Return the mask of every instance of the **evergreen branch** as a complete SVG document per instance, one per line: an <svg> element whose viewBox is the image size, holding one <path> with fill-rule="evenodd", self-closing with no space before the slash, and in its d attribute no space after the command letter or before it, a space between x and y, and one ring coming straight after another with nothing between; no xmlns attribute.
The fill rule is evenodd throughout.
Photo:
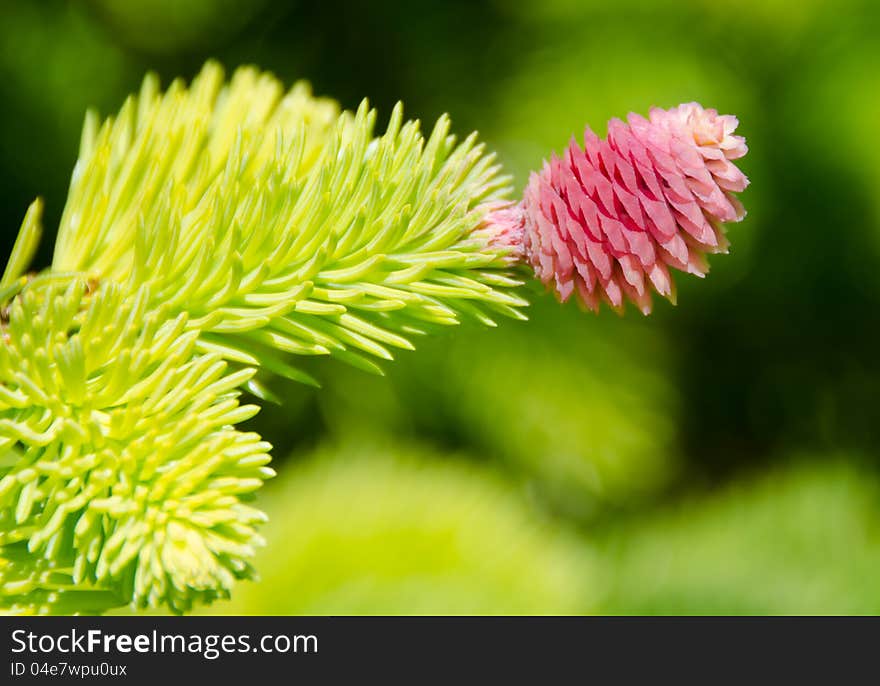
<svg viewBox="0 0 880 686"><path fill-rule="evenodd" d="M315 382L290 361L300 355L331 355L370 371L431 326L456 324L465 315L492 326L496 315L523 318L513 266L527 263L565 299L579 286L583 303L594 304L597 272L611 305L620 306L622 294L645 306L644 280L630 251L643 248L658 292L669 291L664 264L698 266L703 253L719 247L716 222L741 217L731 193L744 187L744 176L725 161L744 154L744 141L731 135L735 121L688 105L671 133L660 127L645 145L664 163L649 172L678 183L658 217L681 206L679 194L693 186L692 208L715 211L702 228L682 214L672 231L701 233L700 249L686 254L656 252L645 236L659 227L648 220L642 228L619 215L629 246L608 216L576 213L599 202L606 213L621 213L607 191L634 179L614 177L602 163L581 179L582 166L548 167L519 205L508 201L507 179L473 134L458 145L444 115L427 138L395 107L384 135L374 135L376 113L363 103L355 113L341 112L335 102L314 98L302 82L285 94L276 79L250 68L238 70L228 85L219 66L209 63L188 88L176 80L163 95L152 75L112 119L88 115L50 270L25 277L39 238L41 202L31 204L0 286L0 610L36 612L99 612L120 604L186 611L194 604L228 596L235 579L247 578L264 514L245 503L271 472L268 442L234 427L258 411L237 401L242 387L266 397L252 377L258 368L304 382ZM677 234L656 246L675 251L690 240Z"/></svg>
<svg viewBox="0 0 880 686"><path fill-rule="evenodd" d="M333 355L374 371L379 369L363 355L391 360L391 348L412 349L409 338L427 326L455 324L466 314L490 324L492 314L522 317L518 309L527 303L509 291L520 282L504 274L503 250L489 249L486 238L475 232L487 212L506 199L508 179L472 135L459 145L449 133L449 119L442 116L426 141L417 122L404 122L400 104L395 108L385 134L374 136L375 113L364 101L356 113L340 112L334 102L311 97L307 84L297 84L285 95L276 79L249 68L238 70L227 86L220 67L210 62L187 90L178 80L162 95L153 76L147 76L138 98L130 97L117 116L99 126L95 115L88 116L56 247L53 269L80 272L122 284L130 291L148 283L153 305L164 304L174 313L188 312L187 329L203 331L200 349L304 381L310 380L288 362L291 355Z"/></svg>
<svg viewBox="0 0 880 686"><path fill-rule="evenodd" d="M88 114L50 271L22 277L39 239L40 201L31 206L0 286L4 336L0 357L0 466L0 609L44 613L99 612L120 604L180 610L227 595L235 579L248 577L263 515L243 502L271 474L267 442L233 427L258 411L237 401L242 386L263 395L252 377L257 367L301 381L313 380L288 362L293 355L333 355L370 371L380 370L369 358L391 359L390 348L412 348L408 338L433 325L455 324L463 314L491 323L490 313L521 317L506 246L495 246L482 218L504 204L506 180L473 135L457 146L444 116L426 141L397 106L384 136L373 136L376 113L363 104L356 113L340 112L334 102L313 98L304 83L284 95L274 78L243 68L224 86L221 68L209 63L188 90L179 80L161 95L155 77L147 76L140 94L100 126L95 114Z"/></svg>
<svg viewBox="0 0 880 686"><path fill-rule="evenodd" d="M251 575L248 562L261 540L254 529L265 517L243 500L274 473L268 466L270 446L255 434L238 431L233 426L257 413L256 406L238 404L238 387L252 375L253 369L229 373L219 355L195 353L196 331L187 331L186 315L168 316L168 307L149 311L150 289L142 286L133 296L109 282L91 296L85 281L73 278L67 286L33 280L11 304L7 343L0 347L0 450L15 451L0 467L0 606L44 612L69 611L71 592L83 611L108 602L146 607L165 603L176 612L188 609L194 601L226 596L235 579Z"/></svg>

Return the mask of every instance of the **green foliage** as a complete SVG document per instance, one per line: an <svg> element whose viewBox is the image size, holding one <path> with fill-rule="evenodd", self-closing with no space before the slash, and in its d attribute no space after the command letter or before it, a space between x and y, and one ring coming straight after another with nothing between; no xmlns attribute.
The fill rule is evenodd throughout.
<svg viewBox="0 0 880 686"><path fill-rule="evenodd" d="M824 456L782 469L776 469L759 478L743 479L713 495L692 498L626 526L616 527L602 536L598 555L607 562L608 595L600 605L602 612L646 614L858 614L880 612L880 589L876 582L876 571L880 562L880 517L876 511L880 489L875 476L834 456Z"/></svg>
<svg viewBox="0 0 880 686"><path fill-rule="evenodd" d="M6 104L0 113L0 125L5 133L0 138L0 165L7 169L14 167L14 174L5 174L0 197L9 209L17 207L13 214L18 214L37 188L60 204L70 175L69 165L76 153L76 143L84 111L90 106L117 107L129 84L142 73L142 67L133 65L110 35L83 12L85 3L66 3L53 0L38 3L18 2L0 2L0 76L2 80L2 98ZM14 224L8 214L3 229L7 239ZM18 145L25 145L26 153L19 152Z"/></svg>
<svg viewBox="0 0 880 686"><path fill-rule="evenodd" d="M190 315L188 328L203 331L198 348L299 380L310 380L288 362L291 355L333 355L370 370L379 371L366 355L391 360L390 348L412 349L408 336L424 333L424 326L456 324L463 313L489 321L491 312L517 317L524 300L505 291L521 283L500 271L506 261L474 232L486 210L505 198L507 180L473 136L457 146L445 116L425 141L416 122L403 122L401 106L396 107L384 136L373 137L376 113L363 104L355 114L340 112L334 102L312 98L305 83L284 94L276 79L251 69L240 69L226 87L220 67L209 63L188 90L177 81L161 96L154 77L147 77L138 98L130 98L117 116L98 127L96 117L89 116L58 237L53 269L80 272L124 284L129 291L148 283L153 302Z"/></svg>
<svg viewBox="0 0 880 686"><path fill-rule="evenodd" d="M174 0L127 0L123 3L112 0L83 0L83 4L109 24L115 40L137 47L142 52L162 54L178 49L189 49L211 43L219 38L233 36L262 10L267 0L188 0L185 4Z"/></svg>
<svg viewBox="0 0 880 686"><path fill-rule="evenodd" d="M674 391L657 372L665 352L657 345L651 360L633 360L622 338L639 334L638 323L629 327L606 318L600 333L595 320L565 317L554 301L540 311L535 326L517 328L507 334L507 344L499 351L485 344L485 337L475 331L451 341L431 372L446 368L445 382L435 388L445 407L453 414L472 442L516 468L553 504L573 514L587 515L608 506L637 501L662 486L674 469L673 440L677 401ZM484 340L484 345L474 345L474 338ZM421 388L430 385L425 377Z"/></svg>
<svg viewBox="0 0 880 686"><path fill-rule="evenodd" d="M0 348L0 449L10 451L0 470L0 558L21 562L0 576L0 603L41 612L66 611L73 605L65 595L94 588L104 602L151 607L163 602L178 611L188 609L195 599L209 600L228 593L235 578L250 576L249 561L260 541L255 529L264 516L241 500L274 473L267 466L269 445L256 434L239 432L232 427L256 413L256 406L239 404L237 388L254 370L226 373L226 363L216 354L195 354L196 332L186 332L186 315L167 316L167 307L149 312L146 287L131 296L110 283L91 296L84 281L48 275L31 281L9 307L6 341ZM86 598L79 610L95 609Z"/></svg>
<svg viewBox="0 0 880 686"><path fill-rule="evenodd" d="M679 466L676 425L681 401L667 373L672 351L650 323L607 315L597 319L561 307L547 296L530 307L530 323L506 327L502 343L496 343L497 332L468 327L450 339L427 339L416 355L404 357L381 382L362 378L340 366L329 373L318 401L331 430L342 439L355 433L415 434L421 440L431 437L442 441L446 427L455 426L456 439L474 453L497 463L554 509L586 522L611 508L631 507L662 490L673 478Z"/></svg>
<svg viewBox="0 0 880 686"><path fill-rule="evenodd" d="M810 140L815 146L814 155L819 151L828 166L848 172L845 183L864 200L869 216L865 217L865 223L871 226L872 253L877 254L877 242L880 237L880 200L876 190L880 181L880 151L876 145L865 145L864 141L871 136L876 120L875 114L880 106L880 49L873 40L870 45L838 55L829 55L811 64L803 79L791 85L784 115L793 129L787 135L796 135L798 140ZM824 133L830 128L836 132L830 137Z"/></svg>
<svg viewBox="0 0 880 686"><path fill-rule="evenodd" d="M401 449L397 440L395 447L344 447L319 450L304 463L290 466L266 491L264 504L271 517L266 534L281 545L267 546L258 557L262 583L243 586L229 604L217 604L213 610L226 613L267 614L363 614L582 613L592 608L593 561L574 536L524 505L514 490L485 470L416 449Z"/></svg>

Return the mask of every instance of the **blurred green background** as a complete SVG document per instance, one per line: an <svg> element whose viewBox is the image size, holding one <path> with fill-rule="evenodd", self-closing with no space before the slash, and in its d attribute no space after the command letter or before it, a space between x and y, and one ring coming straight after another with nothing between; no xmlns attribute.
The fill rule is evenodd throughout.
<svg viewBox="0 0 880 686"><path fill-rule="evenodd" d="M0 5L0 200L3 252L8 254L23 213L34 195L46 197L46 233L36 267L47 266L86 107L113 113L147 70L190 78L209 56L230 68L249 62L271 70L288 84L302 77L349 108L367 96L386 118L396 100L404 100L409 115L430 122L447 110L461 135L477 128L514 176L518 193L531 170L588 122L600 132L609 117L692 100L738 115L752 151L741 165L753 182L743 197L750 216L730 230L732 254L716 258L707 281L679 277L679 306L659 303L653 316L585 315L533 289L531 320L488 331L466 326L426 340L375 378L331 361L314 365L324 389L279 385L287 404L267 407L251 424L275 444L279 477L259 496L271 516L259 583L242 585L224 613L880 613L880 433L878 429L880 261L880 146L875 139L880 110L880 11L871 0L635 1L543 0L539 2L374 0L369 3L236 0L102 0L5 2Z"/></svg>

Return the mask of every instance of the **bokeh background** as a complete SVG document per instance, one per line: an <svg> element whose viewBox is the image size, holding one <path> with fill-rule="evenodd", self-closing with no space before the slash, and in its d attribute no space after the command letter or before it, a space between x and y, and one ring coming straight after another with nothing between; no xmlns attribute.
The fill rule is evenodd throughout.
<svg viewBox="0 0 880 686"><path fill-rule="evenodd" d="M0 5L0 246L7 255L25 209L35 195L46 197L46 234L36 266L47 266L86 107L113 113L147 70L190 79L209 56L228 66L255 63L290 83L301 78L351 109L365 96L386 116L399 98L410 115L428 123L447 110L460 134L477 129L513 175L518 193L531 170L588 122L601 133L607 118L693 100L738 115L752 151L741 165L753 182L743 197L750 216L730 230L732 253L714 258L709 279L679 278L679 306L659 303L653 316L586 315L533 289L531 320L488 331L468 326L422 341L416 353L403 353L380 379L326 360L315 365L323 390L280 383L284 406L269 406L251 423L274 443L279 476L259 497L272 517L258 564L263 581L245 584L217 611L250 613L880 613L880 444L878 322L880 299L880 15L873 0L675 0L542 0L538 2L373 0L369 3L248 0L43 0L35 2L4 0Z"/></svg>

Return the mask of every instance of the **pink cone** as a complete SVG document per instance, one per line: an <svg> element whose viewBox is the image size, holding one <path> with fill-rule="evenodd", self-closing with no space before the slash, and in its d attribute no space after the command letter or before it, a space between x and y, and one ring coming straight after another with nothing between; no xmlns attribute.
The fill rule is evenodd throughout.
<svg viewBox="0 0 880 686"><path fill-rule="evenodd" d="M626 123L616 118L609 123L607 139L601 140L587 127L583 149L573 138L562 159L554 155L541 172L532 174L521 204L523 224L521 253L543 283L553 288L563 302L574 293L585 306L597 311L601 300L619 310L628 299L646 314L651 311L651 291L674 300L674 286L668 267L703 276L708 270L705 254L726 251L728 245L722 223L738 221L746 214L733 193L744 190L749 180L731 161L747 154L744 138L733 135L738 119L692 103L668 110L651 109L649 120L631 113ZM505 209L503 238L518 236L509 226L513 210Z"/></svg>

